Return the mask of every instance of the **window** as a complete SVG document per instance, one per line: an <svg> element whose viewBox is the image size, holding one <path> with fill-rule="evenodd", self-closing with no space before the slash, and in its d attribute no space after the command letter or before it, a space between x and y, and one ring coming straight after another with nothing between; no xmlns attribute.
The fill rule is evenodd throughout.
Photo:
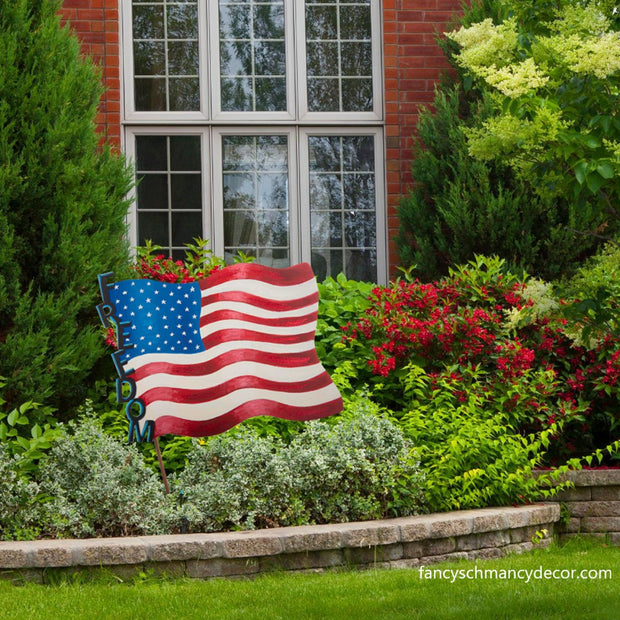
<svg viewBox="0 0 620 620"><path fill-rule="evenodd" d="M253 256L261 263L280 267L308 260L320 278L343 272L349 277L378 281L386 278L384 151L382 117L379 2L367 0L266 0L136 1L123 4L125 150L135 163L137 182L135 210L131 219L132 242L142 245L147 238L180 257L184 245L198 235L209 239L215 252L230 259L238 250Z"/></svg>

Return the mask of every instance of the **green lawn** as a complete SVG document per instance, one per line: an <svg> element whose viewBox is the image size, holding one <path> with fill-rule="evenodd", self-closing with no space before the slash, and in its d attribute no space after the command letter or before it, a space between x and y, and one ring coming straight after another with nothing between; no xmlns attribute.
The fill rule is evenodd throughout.
<svg viewBox="0 0 620 620"><path fill-rule="evenodd" d="M447 579L422 578L420 569L302 574L272 574L251 580L219 580L204 581L152 579L148 577L132 584L121 584L102 579L94 583L64 583L54 586L0 584L0 618L39 619L161 619L195 618L285 620L338 618L359 620L367 618L406 619L479 618L483 620L497 618L615 619L620 617L620 549L577 540L567 545L492 561L449 563L427 567L433 570L464 572L444 573ZM527 574L522 572L523 578L500 579L501 571L592 570L611 570L611 579L527 579ZM479 571L496 569L498 574L474 580L459 578L477 567Z"/></svg>

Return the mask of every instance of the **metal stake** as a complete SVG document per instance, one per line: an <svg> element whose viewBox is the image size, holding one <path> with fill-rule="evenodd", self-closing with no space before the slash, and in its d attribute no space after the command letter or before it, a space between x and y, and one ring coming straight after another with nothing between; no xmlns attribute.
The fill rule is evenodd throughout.
<svg viewBox="0 0 620 620"><path fill-rule="evenodd" d="M168 481L163 462L161 451L159 446L158 437L155 437L153 441L155 447L158 460L163 481L165 489L166 494L169 494L170 492Z"/></svg>

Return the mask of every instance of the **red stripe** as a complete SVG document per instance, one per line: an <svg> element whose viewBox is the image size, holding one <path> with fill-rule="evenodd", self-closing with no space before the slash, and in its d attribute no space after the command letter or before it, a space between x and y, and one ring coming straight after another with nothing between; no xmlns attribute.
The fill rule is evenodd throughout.
<svg viewBox="0 0 620 620"><path fill-rule="evenodd" d="M188 365L175 364L170 362L157 362L145 365L130 375L133 380L138 381L153 374L161 373L179 376L201 376L210 374L235 362L256 362L272 366L287 368L296 368L315 364L319 361L315 350L305 351L297 353L272 353L248 349L237 349L223 354L205 362Z"/></svg>
<svg viewBox="0 0 620 620"><path fill-rule="evenodd" d="M284 383L277 381L269 380L250 375L236 377L214 387L197 390L193 389L177 388L170 386L152 388L140 396L146 406L157 401L166 401L185 404L200 404L223 397L236 390L251 388L262 389L286 393L297 393L313 391L333 384L330 377L325 371L317 376L307 380L290 383Z"/></svg>
<svg viewBox="0 0 620 620"><path fill-rule="evenodd" d="M330 416L341 412L343 407L341 397L323 404L310 407L292 407L273 401L261 399L246 403L215 419L202 421L192 421L172 416L161 416L155 422L154 436L158 437L166 434L174 434L195 437L202 437L218 434L226 431L247 419L260 415L266 415L289 420L303 421Z"/></svg>
<svg viewBox="0 0 620 620"><path fill-rule="evenodd" d="M242 291L230 291L230 292L208 295L202 298L201 306L204 307L210 304L220 302L228 303L233 302L239 302L244 303L267 310L275 312L281 312L313 305L317 303L319 298L318 292L303 297L279 301L277 300L271 300Z"/></svg>
<svg viewBox="0 0 620 620"><path fill-rule="evenodd" d="M302 316L289 317L267 318L259 317L235 311L227 310L221 310L200 317L200 327L217 321L230 320L239 320L266 326L285 327L292 327L312 323L317 320L317 312Z"/></svg>
<svg viewBox="0 0 620 620"><path fill-rule="evenodd" d="M243 280L252 279L279 286L291 286L303 283L315 279L311 266L307 263L303 263L286 268L279 268L279 269L268 267L254 263L238 263L226 267L213 273L203 280L199 282L201 290L233 280Z"/></svg>
<svg viewBox="0 0 620 620"><path fill-rule="evenodd" d="M301 334L289 335L267 334L250 330L238 329L225 329L218 331L203 338L204 345L207 349L218 345L222 343L247 340L257 342L264 342L288 345L314 341L315 335L315 330Z"/></svg>

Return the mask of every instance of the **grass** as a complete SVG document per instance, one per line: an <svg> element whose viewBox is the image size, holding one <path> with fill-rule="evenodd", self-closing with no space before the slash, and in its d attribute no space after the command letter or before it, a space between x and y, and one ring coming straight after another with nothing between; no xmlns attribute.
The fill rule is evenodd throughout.
<svg viewBox="0 0 620 620"><path fill-rule="evenodd" d="M275 573L248 580L219 580L157 579L145 575L130 584L112 583L109 575L90 583L61 583L55 586L27 585L19 586L0 581L0 619L130 619L189 618L262 620L345 619L462 619L474 618L565 619L578 618L617 619L620 606L620 549L577 539L562 547L555 546L497 560L446 563L422 569L449 571L485 570L497 569L497 578L462 579L421 578L421 569L350 571L303 574ZM605 579L499 579L500 570L609 570L613 577Z"/></svg>

